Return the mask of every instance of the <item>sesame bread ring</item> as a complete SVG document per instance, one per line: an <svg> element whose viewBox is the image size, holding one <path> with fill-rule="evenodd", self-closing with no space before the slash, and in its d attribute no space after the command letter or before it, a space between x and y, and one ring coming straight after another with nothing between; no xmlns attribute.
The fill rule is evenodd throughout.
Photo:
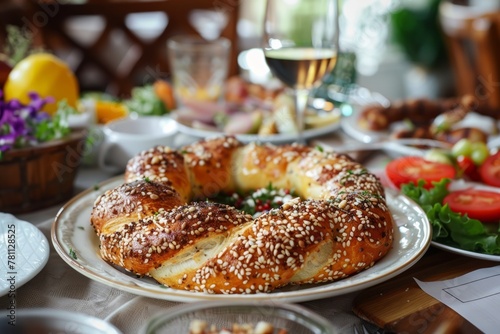
<svg viewBox="0 0 500 334"><path fill-rule="evenodd" d="M372 266L390 250L393 240L393 219L385 201L384 190L378 178L347 156L298 145L243 144L232 137L222 137L200 141L176 151L159 146L143 152L129 162L125 175L126 183L104 194L97 199L90 219L101 241L101 256L106 260L136 274L151 276L159 282L172 288L219 294L243 294L268 292L290 284L305 284L335 281L347 277ZM227 205L200 200L220 192L248 191L268 186L270 182L277 188L293 189L300 196L255 218ZM132 207L128 203L143 203ZM131 189L142 189L133 193Z"/></svg>

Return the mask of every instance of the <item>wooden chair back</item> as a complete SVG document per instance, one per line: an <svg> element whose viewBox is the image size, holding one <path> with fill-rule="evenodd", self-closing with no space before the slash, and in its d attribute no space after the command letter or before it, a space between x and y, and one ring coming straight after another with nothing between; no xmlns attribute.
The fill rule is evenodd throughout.
<svg viewBox="0 0 500 334"><path fill-rule="evenodd" d="M472 7L456 5L445 0L440 6L439 15L456 79L457 93L461 95L466 94L472 94L480 101L492 108L500 108L500 11L485 11Z"/></svg>
<svg viewBox="0 0 500 334"><path fill-rule="evenodd" d="M203 11L216 15L218 21L226 21L219 35L225 37L232 41L229 69L229 75L238 74L237 56L238 46L237 23L239 15L239 0L147 0L143 1L123 0L89 0L80 4L49 0L26 0L31 4L27 17L35 18L44 13L49 17L44 24L38 27L43 45L64 59L66 57L82 84L82 89L99 89L121 96L128 96L133 86L142 85L156 78L168 78L170 72L166 49L167 40L174 35L185 34L203 35L193 25L192 14ZM158 34L152 38L143 38L127 24L130 15L138 13L163 13L168 22ZM99 17L104 27L91 42L84 43L68 31L68 20L85 18L84 17ZM119 39L129 44L120 52L120 42L116 41L117 31ZM89 73L89 65L93 71ZM115 52L119 54L112 57Z"/></svg>

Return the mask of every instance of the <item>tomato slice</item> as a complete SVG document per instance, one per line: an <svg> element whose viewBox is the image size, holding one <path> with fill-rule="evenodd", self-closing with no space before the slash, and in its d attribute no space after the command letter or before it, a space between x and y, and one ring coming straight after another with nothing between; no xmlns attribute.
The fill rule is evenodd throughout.
<svg viewBox="0 0 500 334"><path fill-rule="evenodd" d="M500 222L500 193L489 191L474 189L466 189L452 192L445 197L442 204L448 204L451 210L458 213L467 214L469 218L476 219L486 223L496 222L494 223Z"/></svg>
<svg viewBox="0 0 500 334"><path fill-rule="evenodd" d="M454 167L444 163L429 161L421 157L415 156L408 156L404 157L401 157L394 160L387 164L386 169L386 174L393 184L399 189L402 184L409 183L417 184L419 180L424 180L425 182L424 188L432 188L432 182L437 182L444 178L448 178L452 179L455 177L456 171Z"/></svg>
<svg viewBox="0 0 500 334"><path fill-rule="evenodd" d="M483 182L491 186L500 187L500 152L497 152L496 154L489 156L479 168L479 173Z"/></svg>

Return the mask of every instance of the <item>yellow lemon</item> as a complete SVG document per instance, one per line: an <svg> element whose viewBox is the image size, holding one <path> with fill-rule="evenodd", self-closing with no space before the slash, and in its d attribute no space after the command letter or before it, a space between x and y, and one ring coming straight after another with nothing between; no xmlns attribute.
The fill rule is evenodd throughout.
<svg viewBox="0 0 500 334"><path fill-rule="evenodd" d="M56 102L46 104L43 110L52 115L57 109L57 102L65 99L70 106L76 108L79 95L79 89L78 82L74 74L67 64L55 56L47 53L37 53L29 56L17 63L9 74L4 86L4 96L6 100L15 99L19 99L24 105L30 101L28 93L32 92L36 92L42 97L52 97Z"/></svg>

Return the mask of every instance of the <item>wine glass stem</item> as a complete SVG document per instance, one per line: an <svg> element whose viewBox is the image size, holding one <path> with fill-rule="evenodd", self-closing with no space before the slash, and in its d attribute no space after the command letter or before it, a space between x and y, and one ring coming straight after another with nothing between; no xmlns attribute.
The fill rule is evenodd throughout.
<svg viewBox="0 0 500 334"><path fill-rule="evenodd" d="M306 89L294 89L294 97L296 114L297 136L297 142L300 144L307 144L304 137L305 119L305 114L310 90Z"/></svg>

